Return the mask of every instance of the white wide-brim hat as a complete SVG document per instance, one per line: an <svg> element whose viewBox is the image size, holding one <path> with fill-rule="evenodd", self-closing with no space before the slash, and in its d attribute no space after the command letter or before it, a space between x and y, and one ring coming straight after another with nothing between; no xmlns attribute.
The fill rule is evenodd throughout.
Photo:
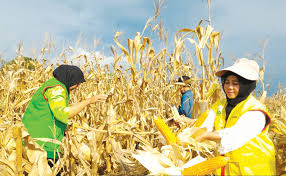
<svg viewBox="0 0 286 176"><path fill-rule="evenodd" d="M242 58L237 60L236 60L234 64L231 66L220 70L216 72L216 76L222 77L220 76L224 75L224 74L229 71L233 72L242 77L248 80L258 80L259 78L259 66L256 61L247 59L248 58Z"/></svg>

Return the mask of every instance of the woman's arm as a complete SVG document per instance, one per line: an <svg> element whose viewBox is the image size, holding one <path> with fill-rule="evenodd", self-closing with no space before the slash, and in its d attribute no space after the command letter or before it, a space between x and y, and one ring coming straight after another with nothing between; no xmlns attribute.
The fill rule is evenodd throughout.
<svg viewBox="0 0 286 176"><path fill-rule="evenodd" d="M75 104L70 107L69 112L69 117L72 117L76 115L88 105L93 103L100 102L104 102L106 100L107 96L108 95L96 95L92 97Z"/></svg>
<svg viewBox="0 0 286 176"><path fill-rule="evenodd" d="M65 123L66 125L69 115L69 107L67 106L66 97L66 92L64 88L60 86L54 86L56 87L49 88L46 90L44 94L47 100L48 100L49 106L55 118L63 123Z"/></svg>
<svg viewBox="0 0 286 176"><path fill-rule="evenodd" d="M221 146L218 151L222 154L235 150L242 146L257 135L261 133L265 126L266 122L266 117L264 113L260 111L249 111L242 115L235 125L230 128L228 128L221 130L217 131L219 135L221 138Z"/></svg>
<svg viewBox="0 0 286 176"><path fill-rule="evenodd" d="M67 105L66 98L66 94L65 89L60 86L54 86L56 87L48 88L44 94L47 99L48 99L49 105L56 119L66 124L69 117L72 117L79 113L85 107L90 104L97 102L102 102L106 100L107 96L108 95L96 95L92 97L75 104L70 107L66 106Z"/></svg>
<svg viewBox="0 0 286 176"><path fill-rule="evenodd" d="M263 112L259 111L248 111L240 117L240 118L234 126L213 132L208 132L197 138L198 141L211 140L215 141L221 144L219 150L220 154L224 154L237 149L242 146L257 135L261 133L265 126L266 122L265 114Z"/></svg>

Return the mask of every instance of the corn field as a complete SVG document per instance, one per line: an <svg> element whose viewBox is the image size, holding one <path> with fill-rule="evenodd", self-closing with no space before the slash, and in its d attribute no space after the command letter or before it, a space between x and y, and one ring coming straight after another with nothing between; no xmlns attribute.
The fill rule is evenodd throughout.
<svg viewBox="0 0 286 176"><path fill-rule="evenodd" d="M195 117L208 109L213 102L222 96L219 88L214 88L219 82L214 73L225 64L219 46L221 35L210 26L201 21L194 29L180 29L174 37L174 49L164 48L155 51L152 35L156 33L161 34L163 29L151 19L146 24L144 30L140 33L132 34L127 41L120 41L121 32L117 32L114 37L114 44L111 48L113 60L112 64L103 65L98 62L103 59L93 53L88 56L84 54L68 58L68 52L75 52L72 47L64 48L57 58L56 63L49 63L45 56L51 49L49 45L41 50L39 56L26 61L19 51L19 56L10 63L2 66L0 76L0 175L54 175L59 171L64 175L109 175L162 174L176 174L177 172L171 169L182 167L191 159L200 157L211 158L216 146L212 143L198 143L188 136L195 133L183 124L174 123L175 114L172 110L172 105L178 105L180 100L179 87L174 83L179 76L186 75L192 78L190 82L194 97L193 113ZM35 143L23 126L21 120L27 106L33 94L44 82L52 77L52 71L60 64L74 64L80 67L84 72L86 80L80 87L70 93L70 104L81 101L94 94L108 94L106 103L98 103L90 106L68 121L68 127L63 141L56 141L63 149L58 161L51 170L47 164L45 151ZM277 174L286 173L286 92L282 90L275 95L264 100L273 118L270 134L276 146ZM154 122L154 117L161 117L181 142L167 144ZM141 156L149 157L150 160L159 160L160 165L156 168L148 168L148 163L144 163ZM150 35L146 36L145 30L151 30ZM23 139L27 145L22 145ZM188 49L189 45L193 49Z"/></svg>

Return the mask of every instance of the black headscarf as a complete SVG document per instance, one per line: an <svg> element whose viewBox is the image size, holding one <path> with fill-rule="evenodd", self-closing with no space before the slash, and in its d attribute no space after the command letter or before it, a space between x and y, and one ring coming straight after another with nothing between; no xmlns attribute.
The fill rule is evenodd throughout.
<svg viewBox="0 0 286 176"><path fill-rule="evenodd" d="M226 108L226 120L228 119L229 115L234 107L239 103L247 98L250 94L256 87L256 81L248 80L238 75L237 74L230 71L229 71L222 75L221 79L224 92L225 92L224 88L224 84L228 76L232 75L238 78L239 82L239 87L240 85L239 92L236 98L232 99L229 99L226 94L227 102L228 102Z"/></svg>
<svg viewBox="0 0 286 176"><path fill-rule="evenodd" d="M70 87L77 84L84 82L85 82L84 76L83 73L79 67L71 65L60 65L60 66L56 68L53 72L53 76L59 81L65 85L68 91L68 94L70 91Z"/></svg>

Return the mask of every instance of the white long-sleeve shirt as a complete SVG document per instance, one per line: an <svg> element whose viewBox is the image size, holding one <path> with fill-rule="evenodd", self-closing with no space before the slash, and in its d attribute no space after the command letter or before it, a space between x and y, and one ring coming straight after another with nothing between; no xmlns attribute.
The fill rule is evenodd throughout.
<svg viewBox="0 0 286 176"><path fill-rule="evenodd" d="M261 133L261 132L264 128L266 123L266 118L264 113L260 111L248 111L241 116L236 123L236 124L231 127L216 131L219 135L221 138L221 144L218 150L220 154L224 154L237 149L244 145L247 142L253 138L257 135ZM202 125L201 128L207 128L208 133L209 132L213 131L214 127L214 123L216 115L214 111L210 109L208 116Z"/></svg>

